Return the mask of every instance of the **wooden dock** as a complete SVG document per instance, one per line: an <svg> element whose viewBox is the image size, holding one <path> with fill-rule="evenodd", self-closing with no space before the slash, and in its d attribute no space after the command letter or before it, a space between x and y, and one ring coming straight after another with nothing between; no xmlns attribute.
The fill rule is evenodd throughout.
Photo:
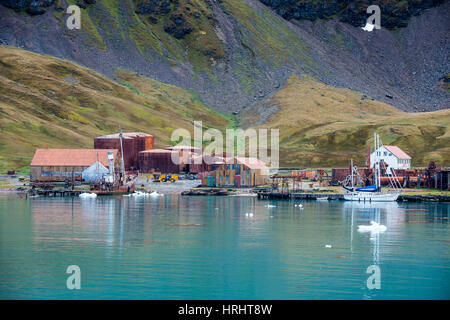
<svg viewBox="0 0 450 320"><path fill-rule="evenodd" d="M325 193L311 193L281 192L262 192L258 192L258 199L295 199L312 200L316 200L319 198L326 198L329 200L344 200L344 194L334 193L335 194ZM411 202L450 202L450 196L436 196L414 195L400 195L397 201L400 202L406 201Z"/></svg>
<svg viewBox="0 0 450 320"><path fill-rule="evenodd" d="M27 195L30 196L34 196L53 197L74 197L78 196L83 193L89 191L83 190L62 189L57 188L59 189L32 189L28 191Z"/></svg>

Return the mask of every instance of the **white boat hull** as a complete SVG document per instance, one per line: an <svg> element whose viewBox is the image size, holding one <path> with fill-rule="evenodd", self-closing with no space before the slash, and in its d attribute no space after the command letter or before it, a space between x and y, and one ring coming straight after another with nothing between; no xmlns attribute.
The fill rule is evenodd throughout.
<svg viewBox="0 0 450 320"><path fill-rule="evenodd" d="M371 202L392 202L397 201L398 198L400 194L398 193L389 193L385 194L379 193L357 192L355 193L349 193L344 195L344 200L349 201Z"/></svg>

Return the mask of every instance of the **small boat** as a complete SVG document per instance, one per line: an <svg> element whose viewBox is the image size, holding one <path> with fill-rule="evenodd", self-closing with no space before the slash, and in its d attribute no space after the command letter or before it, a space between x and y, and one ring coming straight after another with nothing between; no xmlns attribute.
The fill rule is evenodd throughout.
<svg viewBox="0 0 450 320"><path fill-rule="evenodd" d="M112 185L111 186L105 185L101 185L97 188L90 190L90 192L99 195L99 196L104 195L118 195L131 194L134 192L135 186L135 180L131 182L133 183L129 183L122 185L116 185L118 186Z"/></svg>
<svg viewBox="0 0 450 320"><path fill-rule="evenodd" d="M316 200L319 201L328 201L329 200L328 197L317 197Z"/></svg>
<svg viewBox="0 0 450 320"><path fill-rule="evenodd" d="M97 195L103 195L107 196L114 195L122 195L134 193L135 187L136 182L138 177L127 176L124 167L123 147L122 136L122 130L120 130L119 139L120 137L121 157L121 167L119 173L115 172L114 167L114 158L112 152L108 152L109 171L109 175L104 178L100 183L95 185L91 188L90 192Z"/></svg>
<svg viewBox="0 0 450 320"><path fill-rule="evenodd" d="M397 191L386 193L381 193L381 183L380 179L381 175L380 165L380 161L378 160L377 153L375 153L374 174L375 185L358 188L354 188L354 176L355 174L359 176L359 174L355 167L351 159L351 188L344 186L342 187L350 192L344 194L344 200L349 201L372 202L393 202L397 200L401 193L401 188ZM374 133L374 151L378 150L381 142L379 137L377 133ZM400 185L396 177L390 177L393 187L397 189L396 187Z"/></svg>
<svg viewBox="0 0 450 320"><path fill-rule="evenodd" d="M371 202L390 202L397 201L398 197L399 197L400 193L372 193L372 194L365 192L352 192L354 193L350 193L344 194L344 200L350 201Z"/></svg>

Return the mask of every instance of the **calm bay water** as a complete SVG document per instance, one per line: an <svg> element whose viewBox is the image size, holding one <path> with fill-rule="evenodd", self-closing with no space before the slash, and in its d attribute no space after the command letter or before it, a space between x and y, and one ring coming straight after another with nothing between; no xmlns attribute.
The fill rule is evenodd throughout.
<svg viewBox="0 0 450 320"><path fill-rule="evenodd" d="M450 299L450 204L424 203L393 203L363 204L334 201L327 202L305 201L303 211L294 205L301 202L259 200L253 197L187 197L168 195L154 198L116 197L87 200L76 198L43 198L23 199L16 196L0 195L0 299ZM81 290L67 290L66 285L66 267L77 264L81 269ZM368 276L366 269L375 264L381 269L381 289L368 290L366 283ZM387 232L374 235L357 232L357 225L367 225L372 219L387 226Z"/></svg>

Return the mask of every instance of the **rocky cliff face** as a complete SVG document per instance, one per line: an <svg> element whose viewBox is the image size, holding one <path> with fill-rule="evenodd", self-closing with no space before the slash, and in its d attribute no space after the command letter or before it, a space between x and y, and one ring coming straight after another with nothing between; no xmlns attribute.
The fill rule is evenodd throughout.
<svg viewBox="0 0 450 320"><path fill-rule="evenodd" d="M444 0L404 0L400 1L384 0L375 1L375 0L342 1L322 0L259 0L264 4L272 8L279 14L286 19L307 20L314 21L318 19L325 19L334 16L338 17L342 21L348 23L356 27L364 26L366 22L366 9L371 5L379 5L382 13L383 26L389 28L406 27L410 17L418 15L425 10L438 5L444 3Z"/></svg>
<svg viewBox="0 0 450 320"><path fill-rule="evenodd" d="M0 43L75 61L114 79L117 69L125 69L190 90L209 106L225 112L239 112L273 94L294 72L301 77L309 76L327 84L362 92L374 99L386 102L407 111L422 111L448 108L448 90L443 89L443 77L449 73L449 57L450 47L448 14L450 6L448 1L436 8L442 1L373 1L369 4L379 3L382 11L382 29L367 33L360 28L367 18L366 9L369 1L194 0L0 0ZM70 3L81 6L82 30L68 30L65 26L66 15L65 10Z"/></svg>

